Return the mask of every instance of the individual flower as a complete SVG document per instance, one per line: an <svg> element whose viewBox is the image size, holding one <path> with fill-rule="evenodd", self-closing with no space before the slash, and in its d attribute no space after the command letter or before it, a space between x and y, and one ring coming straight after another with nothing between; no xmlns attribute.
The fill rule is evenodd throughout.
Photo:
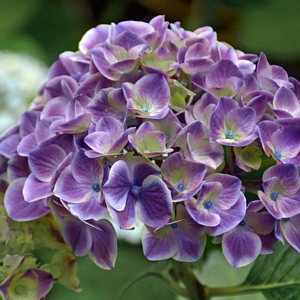
<svg viewBox="0 0 300 300"><path fill-rule="evenodd" d="M123 124L113 117L105 116L100 119L96 124L94 132L88 134L84 139L84 142L93 150L86 150L84 154L91 158L104 156L117 155L121 154L124 147L128 141L128 135L133 133L135 129L134 127L129 128L125 130Z"/></svg>
<svg viewBox="0 0 300 300"><path fill-rule="evenodd" d="M113 117L122 123L126 121L127 114L126 101L122 89L105 88L100 90L92 99L90 103L86 106L86 111L91 113L93 123L97 123L102 117L107 116Z"/></svg>
<svg viewBox="0 0 300 300"><path fill-rule="evenodd" d="M214 61L210 58L209 51L209 42L207 39L203 39L195 43L188 47L181 47L178 51L177 57L179 64L180 62L180 67L184 73L191 75L202 72L203 73L208 72L214 63Z"/></svg>
<svg viewBox="0 0 300 300"><path fill-rule="evenodd" d="M165 184L159 176L159 168L144 158L134 156L126 161L120 160L114 163L111 168L108 179L103 188L103 190L108 209L113 218L121 229L129 229L135 226L136 222L137 215L143 223L151 227L157 227L165 225L170 219L172 212L172 201L170 192Z"/></svg>
<svg viewBox="0 0 300 300"><path fill-rule="evenodd" d="M222 237L222 249L225 256L231 265L235 267L241 267L247 265L256 259L259 254L269 254L273 252L276 241L274 234L275 219L266 211L258 212L264 207L260 200L253 201L248 204L244 218L237 226L228 232L224 233ZM244 249L244 251L240 251L240 249Z"/></svg>
<svg viewBox="0 0 300 300"><path fill-rule="evenodd" d="M45 271L41 270L37 268L29 268L22 274L18 276L18 274L7 278L0 286L0 293L3 297L4 300L8 300L13 299L17 300L26 299L39 300L45 297L51 289L54 281L52 275Z"/></svg>
<svg viewBox="0 0 300 300"><path fill-rule="evenodd" d="M297 167L293 164L289 163L285 163L271 167L265 171L262 178L263 180L263 186L264 192L258 190L258 195L265 207L273 217L277 219L288 218L292 217L300 213L300 184L298 172Z"/></svg>
<svg viewBox="0 0 300 300"><path fill-rule="evenodd" d="M216 41L211 45L210 50L211 58L216 62L220 60L225 59L232 61L239 69L243 74L251 74L255 71L256 65L253 63L257 61L257 56L253 54L246 54L243 52L239 50L235 50L233 47L228 44L223 42Z"/></svg>
<svg viewBox="0 0 300 300"><path fill-rule="evenodd" d="M258 127L258 131L260 139L263 149L267 156L271 156L280 163L293 163L298 166L300 163L300 158L299 154L300 150L300 130L299 125L294 124L290 122L282 126L274 121L266 121L259 122Z"/></svg>
<svg viewBox="0 0 300 300"><path fill-rule="evenodd" d="M197 261L203 254L206 243L206 236L204 231L204 227L196 223L189 215L183 205L180 204L176 206L176 218L165 225L157 228L153 228L145 225L142 232L142 243L144 255L150 260L161 260L171 258L180 261Z"/></svg>
<svg viewBox="0 0 300 300"><path fill-rule="evenodd" d="M181 153L178 152L171 155L162 163L161 168L162 176L164 177L164 181L176 196L173 197L173 201L181 201L186 200L190 198L196 194L200 189L203 183L204 177L206 172L206 168L204 165L195 163L188 161L183 158Z"/></svg>
<svg viewBox="0 0 300 300"><path fill-rule="evenodd" d="M244 195L241 191L241 182L237 177L225 174L219 174L218 173L207 176L204 183L201 188L197 199L191 198L185 202L187 210L193 219L198 223L206 227L206 231L209 235L216 236L224 233L230 230L240 223L243 219L246 211L246 199Z"/></svg>
<svg viewBox="0 0 300 300"><path fill-rule="evenodd" d="M192 76L191 81L192 83L218 98L223 97L234 97L237 93L244 85L243 74L235 64L230 60L226 59L222 59L215 63L210 70L206 73L198 73Z"/></svg>
<svg viewBox="0 0 300 300"><path fill-rule="evenodd" d="M261 52L258 62L257 67L257 78L261 89L264 90L268 91L274 94L276 94L275 93L279 87L283 86L289 88L293 88L293 85L289 80L287 72L281 67L276 65L270 65L265 54Z"/></svg>
<svg viewBox="0 0 300 300"><path fill-rule="evenodd" d="M234 147L234 151L236 159L236 163L239 168L247 172L249 172L253 169L258 171L260 167L262 162L262 159L260 158L262 154L262 149L255 143L253 143L243 148L241 147Z"/></svg>
<svg viewBox="0 0 300 300"><path fill-rule="evenodd" d="M159 131L153 123L149 121L147 121L140 126L135 133L129 134L128 139L132 146L142 155L146 157L152 157L173 152L173 148L166 148L166 136L163 132Z"/></svg>
<svg viewBox="0 0 300 300"><path fill-rule="evenodd" d="M188 124L196 120L200 121L201 122L208 128L209 128L210 120L211 116L217 105L218 101L216 97L209 93L204 93L201 97L201 98L197 100L193 106L188 107L185 111L185 119Z"/></svg>
<svg viewBox="0 0 300 300"><path fill-rule="evenodd" d="M99 160L95 158L89 158L84 154L84 150L80 149L75 155L70 165L65 168L61 173L55 185L53 194L58 197L63 201L64 201L72 214L83 220L97 218L107 212L104 202L102 191L102 181L104 173L103 167Z"/></svg>
<svg viewBox="0 0 300 300"><path fill-rule="evenodd" d="M224 151L221 145L218 144L209 140L209 136L207 128L199 121L194 121L185 127L178 133L175 144L183 150L184 157L189 161L203 164L213 169L217 169L223 162L224 158Z"/></svg>
<svg viewBox="0 0 300 300"><path fill-rule="evenodd" d="M254 109L250 107L239 107L238 103L234 99L222 97L219 101L217 106L211 116L210 123L210 136L211 140L223 145L230 146L236 146L240 147L248 145L254 141L258 136L256 122L256 113Z"/></svg>
<svg viewBox="0 0 300 300"><path fill-rule="evenodd" d="M162 119L168 114L169 110L170 94L170 90L168 84L163 75L157 74L148 74L143 77L134 84L128 83L124 83L122 86L127 102L127 108L138 116L141 117L155 119Z"/></svg>
<svg viewBox="0 0 300 300"><path fill-rule="evenodd" d="M114 42L114 44L105 43L94 46L91 50L91 56L94 64L99 71L107 78L111 80L116 81L120 79L123 74L129 73L133 71L137 71L139 63L139 58L150 46L140 37L136 34L131 31L125 31L120 34Z"/></svg>

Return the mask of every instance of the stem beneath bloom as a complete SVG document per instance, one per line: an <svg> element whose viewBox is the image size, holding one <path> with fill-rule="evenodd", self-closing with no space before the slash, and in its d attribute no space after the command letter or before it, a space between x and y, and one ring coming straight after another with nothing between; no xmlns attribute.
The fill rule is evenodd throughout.
<svg viewBox="0 0 300 300"><path fill-rule="evenodd" d="M232 149L229 145L228 147L227 145L226 150L227 161L229 169L229 173L232 175L234 175L234 167L232 153Z"/></svg>

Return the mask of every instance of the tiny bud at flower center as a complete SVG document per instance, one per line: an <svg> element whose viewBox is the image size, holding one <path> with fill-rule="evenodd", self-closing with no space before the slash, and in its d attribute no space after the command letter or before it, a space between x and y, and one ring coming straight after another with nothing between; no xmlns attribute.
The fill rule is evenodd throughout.
<svg viewBox="0 0 300 300"><path fill-rule="evenodd" d="M171 226L172 229L176 229L178 226L178 224L176 223L172 223Z"/></svg>
<svg viewBox="0 0 300 300"><path fill-rule="evenodd" d="M212 201L209 200L204 203L204 207L207 209L210 209L211 208L213 204L212 205Z"/></svg>
<svg viewBox="0 0 300 300"><path fill-rule="evenodd" d="M141 187L135 186L134 185L131 189L131 194L135 196L139 195Z"/></svg>
<svg viewBox="0 0 300 300"><path fill-rule="evenodd" d="M95 192L99 192L100 191L100 187L99 183L94 183L92 186L92 187Z"/></svg>
<svg viewBox="0 0 300 300"><path fill-rule="evenodd" d="M233 139L235 135L235 134L232 130L228 130L226 133L226 138L231 139Z"/></svg>
<svg viewBox="0 0 300 300"><path fill-rule="evenodd" d="M275 151L274 154L275 158L280 159L281 157L281 153L279 151Z"/></svg>
<svg viewBox="0 0 300 300"><path fill-rule="evenodd" d="M277 193L279 192L273 191L270 196L270 198L274 201L276 201L278 197L279 194Z"/></svg>
<svg viewBox="0 0 300 300"><path fill-rule="evenodd" d="M181 191L185 190L185 185L183 183L179 183L177 186L177 188L180 192Z"/></svg>

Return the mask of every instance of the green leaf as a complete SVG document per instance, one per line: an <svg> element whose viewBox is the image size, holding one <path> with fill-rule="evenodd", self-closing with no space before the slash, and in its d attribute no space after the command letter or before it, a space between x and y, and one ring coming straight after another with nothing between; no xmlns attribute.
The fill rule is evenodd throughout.
<svg viewBox="0 0 300 300"><path fill-rule="evenodd" d="M230 291L230 287L234 287L240 285L246 278L253 265L253 264L243 267L239 268L235 268L230 265L226 259L221 251L213 249L215 250L209 252L207 256L203 263L202 269L197 271L196 275L199 281L203 284L210 288L208 289L213 291L214 287L220 288L225 287L223 288ZM258 291L249 295L226 296L221 293L216 297L212 297L212 300L263 300L265 299L261 293ZM177 299L181 300L181 298Z"/></svg>
<svg viewBox="0 0 300 300"><path fill-rule="evenodd" d="M300 272L299 274L300 266L300 254L295 249L288 245L284 245L280 243L277 243L274 253L270 255L261 255L259 256L250 272L243 285L256 290L261 290L267 299L285 299L296 300L300 299Z"/></svg>

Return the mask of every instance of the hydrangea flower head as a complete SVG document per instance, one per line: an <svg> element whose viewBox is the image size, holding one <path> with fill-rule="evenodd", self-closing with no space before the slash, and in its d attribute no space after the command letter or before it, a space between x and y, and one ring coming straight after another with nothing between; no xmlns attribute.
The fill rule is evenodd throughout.
<svg viewBox="0 0 300 300"><path fill-rule="evenodd" d="M18 123L0 136L0 191L4 199L5 212L0 224L4 228L1 239L9 240L10 224L7 220L37 223L50 218L57 244L79 256L88 255L102 269L114 268L117 256L117 234L113 226L125 232L138 226L142 227L141 241L144 254L149 260L163 260L171 258L177 261L190 262L199 260L205 252L207 236L220 243L225 257L233 267L247 266L261 254L272 254L276 241L287 242L300 253L300 236L298 232L300 211L300 181L299 177L300 155L300 82L289 77L283 68L269 64L265 54L246 54L217 39L217 34L208 26L192 31L185 30L179 23L170 24L160 15L148 22L124 21L117 24L100 25L88 31L79 42L79 52L63 52L50 69L48 79ZM19 293L31 293L32 299L44 297L61 275L52 265L62 261L72 276L68 287L79 290L79 284L74 274L73 257L68 254L53 256L53 264L44 266L44 272L36 264L9 275L0 284L0 293L9 300L16 285L27 284L29 289Z"/></svg>

